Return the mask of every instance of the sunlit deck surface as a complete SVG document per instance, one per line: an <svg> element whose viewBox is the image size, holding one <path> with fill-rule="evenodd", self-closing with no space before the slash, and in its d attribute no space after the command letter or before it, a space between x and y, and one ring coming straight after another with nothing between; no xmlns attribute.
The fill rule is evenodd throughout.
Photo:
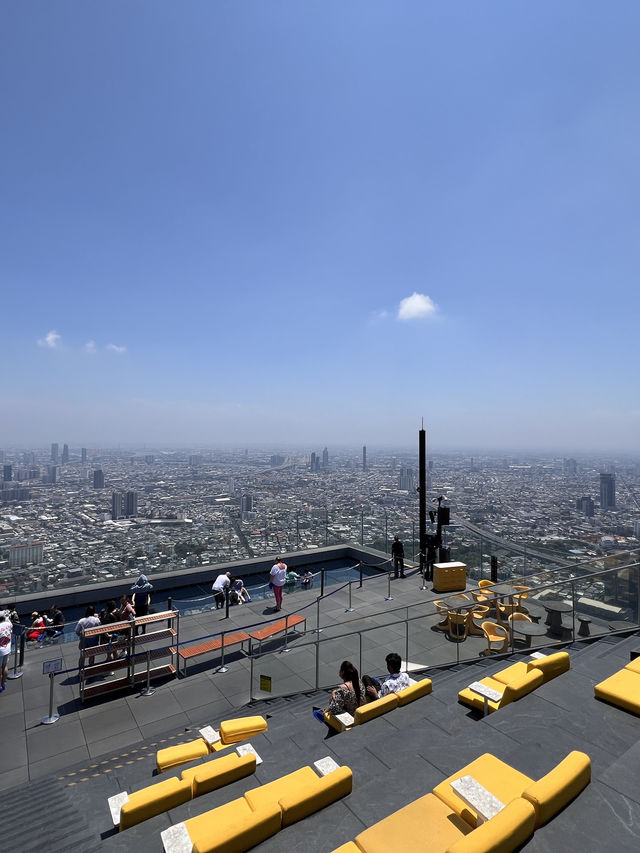
<svg viewBox="0 0 640 853"><path fill-rule="evenodd" d="M594 699L593 685L628 663L631 650L640 649L640 636L630 633L605 636L595 641L564 645L571 655L571 670L485 719L456 702L459 689L505 666L505 659L483 658L484 638L471 636L460 645L460 655L474 663L438 669L456 658L456 644L429 627L411 637L410 658L417 671L428 666L434 693L344 734L332 735L312 718L310 707L327 703L327 691L315 691L311 653L301 672L300 655L285 652L256 662L254 683L260 673L273 675L274 692L290 695L249 701L249 660L236 648L226 655L227 672L217 672L217 653L190 661L188 677L156 683L153 696L141 696L138 688L80 704L76 674L56 679L55 692L59 721L47 727L40 722L48 713L49 679L42 675L42 661L62 655L68 668L77 666L76 643L27 650L22 678L10 681L0 699L3 738L0 783L4 799L3 848L20 851L162 850L161 830L242 795L244 791L327 756L351 767L355 776L351 795L283 831L254 849L261 851L303 850L328 853L380 819L423 794L482 753L491 752L533 778L542 776L574 748L591 756L593 779L583 793L524 846L532 851L640 850L640 789L637 772L640 755L640 718ZM106 798L121 791L131 792L166 777L154 777L156 750L196 736L199 727L250 714L268 715L268 731L251 741L264 761L253 775L117 834L112 827ZM393 609L442 597L430 589L422 592L416 575L392 583L393 601L386 601L386 581L353 588L353 612L348 612L345 592L323 601L321 615L323 654L320 683L336 682L340 660L356 657L357 641L329 640L351 628L378 627L367 642L364 671L383 674L385 654L392 649L405 657L405 629ZM231 631L275 616L271 601L231 608L228 621L222 610L181 618L180 642L225 629ZM287 596L281 617L316 599L317 590ZM307 608L307 635L292 638L291 647L314 640L315 607ZM529 659L525 649L507 659ZM283 648L281 638L271 648Z"/></svg>

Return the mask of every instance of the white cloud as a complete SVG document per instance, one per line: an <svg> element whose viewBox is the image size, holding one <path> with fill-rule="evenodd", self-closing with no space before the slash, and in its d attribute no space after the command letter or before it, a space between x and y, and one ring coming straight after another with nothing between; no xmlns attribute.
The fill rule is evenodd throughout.
<svg viewBox="0 0 640 853"><path fill-rule="evenodd" d="M126 347L117 345L112 343L106 344L106 349L115 353L120 354L126 352Z"/></svg>
<svg viewBox="0 0 640 853"><path fill-rule="evenodd" d="M89 340L84 346L84 352L92 354L96 352L96 345L94 341L93 340Z"/></svg>
<svg viewBox="0 0 640 853"><path fill-rule="evenodd" d="M37 341L38 346L53 349L60 348L62 340L60 335L54 330L50 330L44 338Z"/></svg>
<svg viewBox="0 0 640 853"><path fill-rule="evenodd" d="M409 320L429 317L434 315L437 311L437 307L430 297L426 295L415 292L412 295L401 300L398 309L397 320Z"/></svg>

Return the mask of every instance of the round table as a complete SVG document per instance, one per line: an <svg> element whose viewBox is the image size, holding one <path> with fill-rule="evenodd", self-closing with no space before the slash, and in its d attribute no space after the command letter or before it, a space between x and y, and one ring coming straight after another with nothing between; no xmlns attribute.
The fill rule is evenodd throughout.
<svg viewBox="0 0 640 853"><path fill-rule="evenodd" d="M574 611L571 603L560 600L548 600L541 602L548 615L546 623L549 627L549 632L555 636L562 636L563 629L562 618L562 614Z"/></svg>
<svg viewBox="0 0 640 853"><path fill-rule="evenodd" d="M639 626L635 623L633 623L622 620L614 621L609 623L609 628L611 631L632 630L636 630Z"/></svg>
<svg viewBox="0 0 640 853"><path fill-rule="evenodd" d="M463 612L472 608L477 603L472 600L468 600L461 598L456 598L455 596L442 600L442 603L450 610Z"/></svg>
<svg viewBox="0 0 640 853"><path fill-rule="evenodd" d="M518 620L510 624L514 633L523 635L526 640L526 647L530 647L531 643L532 637L546 635L547 631L547 627L534 622L530 622L526 620Z"/></svg>

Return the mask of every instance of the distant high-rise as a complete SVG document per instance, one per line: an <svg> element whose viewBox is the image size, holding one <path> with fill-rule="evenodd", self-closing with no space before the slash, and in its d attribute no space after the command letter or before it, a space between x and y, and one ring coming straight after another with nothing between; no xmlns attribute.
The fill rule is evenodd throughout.
<svg viewBox="0 0 640 853"><path fill-rule="evenodd" d="M322 455L322 467L326 469L329 465L329 453L327 448L326 446L323 450Z"/></svg>
<svg viewBox="0 0 640 853"><path fill-rule="evenodd" d="M241 510L244 514L244 512L253 512L253 496L250 494L244 494L241 498Z"/></svg>
<svg viewBox="0 0 640 853"><path fill-rule="evenodd" d="M366 472L367 470L367 449L365 444L362 449L362 470Z"/></svg>
<svg viewBox="0 0 640 853"><path fill-rule="evenodd" d="M4 450L0 450L0 463L4 463L5 457L5 452Z"/></svg>
<svg viewBox="0 0 640 853"><path fill-rule="evenodd" d="M191 454L189 457L189 467L197 467L201 464L202 460L202 456L199 454Z"/></svg>
<svg viewBox="0 0 640 853"><path fill-rule="evenodd" d="M138 494L134 491L128 491L125 496L125 514L127 518L134 518L137 516L138 508Z"/></svg>
<svg viewBox="0 0 640 853"><path fill-rule="evenodd" d="M576 476L577 472L577 464L576 459L570 458L563 460L563 471L566 476Z"/></svg>
<svg viewBox="0 0 640 853"><path fill-rule="evenodd" d="M61 460L63 465L64 464L69 462L69 447L67 443L63 444L62 456Z"/></svg>
<svg viewBox="0 0 640 853"><path fill-rule="evenodd" d="M312 473L317 473L319 470L319 465L320 461L318 455L314 452L311 453L310 469Z"/></svg>
<svg viewBox="0 0 640 853"><path fill-rule="evenodd" d="M284 464L286 458L280 454L275 454L270 457L270 467L278 467Z"/></svg>
<svg viewBox="0 0 640 853"><path fill-rule="evenodd" d="M81 464L86 464L87 460L87 448L83 447L82 449L81 447Z"/></svg>
<svg viewBox="0 0 640 853"><path fill-rule="evenodd" d="M413 492L415 488L414 473L412 469L407 467L401 467L400 470L398 480L398 489L404 491Z"/></svg>
<svg viewBox="0 0 640 853"><path fill-rule="evenodd" d="M611 473L600 473L600 506L601 510L615 509L616 505L615 496L615 475Z"/></svg>
<svg viewBox="0 0 640 853"><path fill-rule="evenodd" d="M123 499L122 493L118 492L112 492L112 505L111 518L115 521L122 517L123 513Z"/></svg>
<svg viewBox="0 0 640 853"><path fill-rule="evenodd" d="M12 464L5 464L3 467L3 479L5 482L9 482L13 480L12 469Z"/></svg>
<svg viewBox="0 0 640 853"><path fill-rule="evenodd" d="M576 501L576 507L578 511L584 513L585 516L590 517L594 517L595 507L594 502L592 498L588 496L583 496Z"/></svg>
<svg viewBox="0 0 640 853"><path fill-rule="evenodd" d="M59 447L58 443L51 443L51 462L58 465L59 459Z"/></svg>
<svg viewBox="0 0 640 853"><path fill-rule="evenodd" d="M50 484L56 484L57 480L57 465L49 465L47 468L47 482Z"/></svg>
<svg viewBox="0 0 640 853"><path fill-rule="evenodd" d="M100 489L104 488L105 483L104 472L100 469L96 469L93 473L93 489Z"/></svg>

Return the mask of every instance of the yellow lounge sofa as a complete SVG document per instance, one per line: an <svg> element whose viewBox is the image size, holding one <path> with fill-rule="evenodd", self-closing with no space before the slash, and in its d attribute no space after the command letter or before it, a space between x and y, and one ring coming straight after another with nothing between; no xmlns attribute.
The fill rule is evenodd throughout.
<svg viewBox="0 0 640 853"><path fill-rule="evenodd" d="M572 752L540 780L535 781L490 754L483 755L436 786L431 794L425 795L380 821L337 849L334 853L425 853L508 853L523 844L532 834L536 828L545 824L577 795L590 782L591 768L589 757L582 752ZM505 805L495 816L478 826L477 813L458 796L451 783L466 775L471 776Z"/></svg>
<svg viewBox="0 0 640 853"><path fill-rule="evenodd" d="M173 836L176 831L183 833L182 850L188 840L191 844L192 853L240 853L252 847L286 827L348 794L352 789L352 771L346 766L340 767L325 776L318 776L312 768L307 766L263 785L247 791L244 796L192 818L163 832L162 837L165 851L172 851Z"/></svg>
<svg viewBox="0 0 640 853"><path fill-rule="evenodd" d="M364 705L356 709L353 725L347 726L331 713L325 712L325 722L339 732L348 730L357 725L361 725L396 708L407 704L432 692L432 680L427 678L413 684L397 693L392 693Z"/></svg>
<svg viewBox="0 0 640 853"><path fill-rule="evenodd" d="M206 756L208 754L221 751L238 742L249 739L260 733L267 731L268 725L266 719L261 716L251 716L221 722L219 732L220 740L210 743L203 737L159 750L156 755L156 766L159 773Z"/></svg>
<svg viewBox="0 0 640 853"><path fill-rule="evenodd" d="M528 662L520 661L488 677L481 679L479 683L491 688L502 695L498 701L488 700L488 706L489 712L493 712L516 700L521 698L534 690L541 685L556 677L570 668L570 661L569 654L565 652L560 652ZM484 697L467 687L460 691L458 695L458 701L480 711L484 711Z"/></svg>
<svg viewBox="0 0 640 853"><path fill-rule="evenodd" d="M621 669L594 687L595 697L632 713L640 715L640 658L636 658Z"/></svg>
<svg viewBox="0 0 640 853"><path fill-rule="evenodd" d="M180 778L172 777L130 794L120 808L119 830L124 830L158 814L165 812L185 802L247 776L254 772L256 767L256 757L253 753L241 756L234 752L183 771Z"/></svg>

